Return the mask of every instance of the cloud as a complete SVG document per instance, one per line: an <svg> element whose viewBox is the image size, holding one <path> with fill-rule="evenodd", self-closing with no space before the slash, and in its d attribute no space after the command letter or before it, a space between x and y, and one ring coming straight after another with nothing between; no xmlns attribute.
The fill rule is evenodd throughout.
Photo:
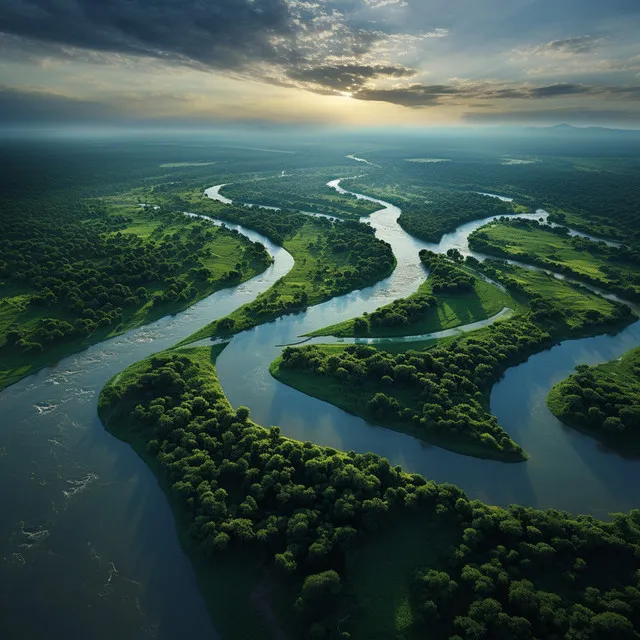
<svg viewBox="0 0 640 640"><path fill-rule="evenodd" d="M352 92L361 90L367 82L380 77L395 78L410 77L416 72L400 65L336 64L288 70L287 74L288 78L299 83L301 87L313 90L314 86L318 89L327 89L340 92Z"/></svg>
<svg viewBox="0 0 640 640"><path fill-rule="evenodd" d="M403 8L408 6L408 2L405 0L363 0L364 4L372 8L376 9L388 6Z"/></svg>
<svg viewBox="0 0 640 640"><path fill-rule="evenodd" d="M372 89L364 88L352 94L355 99L388 102L408 107L428 107L446 104L467 104L471 101L522 100L540 100L571 96L597 96L601 98L616 98L624 100L640 100L640 86L604 86L562 83L539 86L532 86L528 84L502 83L494 81L458 81L448 85L434 85L414 84L404 87L396 87L389 89Z"/></svg>
<svg viewBox="0 0 640 640"><path fill-rule="evenodd" d="M274 38L291 38L294 32L293 15L286 0L216 0L210 3L199 0L164 0L160 2L149 2L145 0L112 0L108 1L84 0L0 0L0 24L3 32L52 44L134 55L146 55L176 61L197 63L211 67L230 69L239 68L253 60L268 60L277 58L278 50L273 43Z"/></svg>
<svg viewBox="0 0 640 640"><path fill-rule="evenodd" d="M591 54L599 49L605 40L604 38L590 35L582 35L569 38L555 40L542 44L536 45L527 49L517 49L516 53L525 57L534 56L567 57L578 55Z"/></svg>
<svg viewBox="0 0 640 640"><path fill-rule="evenodd" d="M534 98L548 98L571 95L591 93L598 90L595 88L590 86L566 83L559 83L551 85L536 87L529 90L529 97Z"/></svg>

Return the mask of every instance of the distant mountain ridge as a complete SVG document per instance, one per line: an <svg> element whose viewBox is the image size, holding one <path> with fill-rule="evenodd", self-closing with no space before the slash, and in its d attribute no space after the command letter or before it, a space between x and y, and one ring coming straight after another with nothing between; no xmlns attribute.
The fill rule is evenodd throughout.
<svg viewBox="0 0 640 640"><path fill-rule="evenodd" d="M551 134L555 133L573 135L578 135L586 133L604 135L640 135L640 130L634 129L618 129L596 126L591 126L579 127L571 125L567 123L561 123L556 125L545 127L525 127L525 130L532 132L543 132Z"/></svg>

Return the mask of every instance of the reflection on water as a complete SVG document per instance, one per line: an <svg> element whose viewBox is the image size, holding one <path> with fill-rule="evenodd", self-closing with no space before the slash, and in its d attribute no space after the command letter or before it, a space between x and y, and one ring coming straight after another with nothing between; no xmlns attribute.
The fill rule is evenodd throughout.
<svg viewBox="0 0 640 640"><path fill-rule="evenodd" d="M172 514L153 475L130 448L105 432L96 415L97 396L107 380L129 365L180 340L217 317L221 317L253 298L292 268L292 256L260 235L236 225L227 225L266 245L276 261L263 274L234 288L218 292L188 310L87 349L0 392L0 430L2 514L0 521L0 637L9 638L122 639L200 637L217 637L196 586L193 570L179 547Z"/></svg>
<svg viewBox="0 0 640 640"><path fill-rule="evenodd" d="M129 365L176 342L254 298L292 268L292 256L256 233L228 224L267 246L276 261L262 275L231 289L218 292L183 312L90 348L28 378L0 393L0 481L3 517L0 522L0 627L5 638L44 637L112 639L216 637L189 564L179 547L172 514L151 472L127 445L106 434L96 415L97 395L107 380ZM639 322L619 334L566 342L509 371L493 390L490 405L502 424L532 456L527 463L509 464L463 457L362 420L277 382L268 373L269 364L282 351L280 345L295 342L301 334L356 316L414 292L427 274L417 256L421 248L442 251L455 247L468 255L468 234L487 220L465 224L436 245L413 239L396 224L400 209L373 198L358 196L381 204L381 210L368 217L378 236L391 244L398 262L395 272L382 282L236 336L217 360L222 385L233 406L249 405L254 419L263 425L279 424L287 435L345 450L376 451L408 470L462 486L469 494L495 504L519 503L603 514L636 506L640 495L637 463L606 452L592 440L559 424L544 406L549 387L569 374L575 364L601 362L615 357L640 343ZM218 186L206 192L224 202ZM545 217L545 211L523 217ZM329 184L340 191L340 180Z"/></svg>
<svg viewBox="0 0 640 640"><path fill-rule="evenodd" d="M562 425L547 409L545 402L550 386L568 375L577 364L602 362L614 358L640 343L640 322L635 323L616 335L569 341L531 358L528 362L509 370L491 393L491 409L503 426L530 454L529 462L511 464L470 458L428 445L412 437L370 424L327 403L304 395L273 379L268 372L269 363L281 352L280 345L298 342L302 334L372 311L382 304L415 291L426 274L417 257L421 248L442 252L455 247L465 255L482 256L469 250L468 235L491 219L471 222L444 236L439 244L424 243L406 234L396 222L401 210L391 205L367 196L359 196L381 204L384 208L368 217L378 236L391 244L398 261L397 268L389 278L373 286L329 301L296 315L286 317L236 336L218 359L218 372L225 392L234 406L245 405L251 409L253 419L264 425L279 424L286 435L346 450L375 451L412 472L419 472L438 481L452 482L462 487L472 496L494 504L514 503L592 513L605 518L609 512L633 508L640 503L639 465L634 461L625 461L589 438ZM546 220L547 212L539 210L519 217ZM330 338L315 338L312 343L338 342ZM340 180L328 184L342 193Z"/></svg>

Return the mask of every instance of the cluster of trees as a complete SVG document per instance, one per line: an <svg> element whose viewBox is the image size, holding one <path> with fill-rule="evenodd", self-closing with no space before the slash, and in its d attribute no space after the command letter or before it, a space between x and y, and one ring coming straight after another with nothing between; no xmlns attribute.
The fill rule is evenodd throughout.
<svg viewBox="0 0 640 640"><path fill-rule="evenodd" d="M172 490L192 516L192 533L210 556L229 548L242 549L249 545L259 545L281 576L294 580L301 586L296 608L306 626L324 626L332 610L333 598L340 588L347 555L367 531L374 531L391 521L394 510L439 504L452 511L463 494L459 489L446 485L438 486L416 474L408 474L377 455L348 453L283 438L278 427L265 429L250 422L248 409L241 407L234 411L223 395L214 373L189 356L178 353L153 356L130 377L126 372L102 392L99 411L110 427L121 430L128 415L135 429L141 429L172 484Z"/></svg>
<svg viewBox="0 0 640 640"><path fill-rule="evenodd" d="M496 215L513 214L513 208L510 204L489 196L482 195L470 190L452 189L428 185L420 175L422 167L435 167L436 163L432 165L418 165L403 162L396 170L387 174L373 173L369 176L360 176L349 182L349 189L359 190L394 204L403 210L397 222L409 233L428 242L438 242L445 233L453 231L462 223ZM419 175L413 175L417 169ZM449 164L444 162L441 166Z"/></svg>
<svg viewBox="0 0 640 640"><path fill-rule="evenodd" d="M256 230L277 244L282 245L284 241L292 236L309 221L309 216L293 211L281 210L279 211L239 205L229 205L219 210L216 204L209 200L203 202L199 209L214 216ZM325 220L318 218L319 222ZM326 220L328 226L331 222Z"/></svg>
<svg viewBox="0 0 640 640"><path fill-rule="evenodd" d="M487 261L485 272L528 298L531 310L458 339L441 343L423 352L409 351L395 355L366 345L350 345L340 352L327 352L315 345L284 349L279 366L307 376L317 376L319 389L326 378L362 389L363 398L368 397L367 409L369 416L382 423L406 428L424 439L453 447L464 445L476 455L521 460L525 455L521 448L510 439L487 409L485 395L508 367L525 360L532 354L550 346L558 337L584 331L603 318L601 313L582 304L567 305L568 298L550 299L520 284L514 276L519 271L518 267ZM608 322L622 323L630 320L630 310L623 304L607 303L609 311ZM577 288L564 284L568 288L578 293Z"/></svg>
<svg viewBox="0 0 640 640"><path fill-rule="evenodd" d="M398 221L401 226L410 234L429 242L438 242L444 233L452 231L462 223L496 215L513 213L513 209L511 205L492 197L469 191L437 188L424 188L419 190L419 194L410 205L404 207ZM414 191L417 187L411 186Z"/></svg>
<svg viewBox="0 0 640 640"><path fill-rule="evenodd" d="M288 312L305 308L312 304L370 285L391 274L395 266L395 259L390 244L375 237L375 231L370 225L351 220L343 221L331 221L325 218L311 218L302 216L306 225L290 238L299 251L301 242L306 242L305 253L295 256L300 264L295 283L291 283L289 276L285 276L251 302L243 306L229 317L216 322L213 332L224 335L244 330ZM287 218L287 214L282 212L269 212L268 219ZM220 215L228 217L226 209ZM242 224L251 224L248 220Z"/></svg>
<svg viewBox="0 0 640 640"><path fill-rule="evenodd" d="M398 299L387 305L382 306L369 314L365 312L362 317L354 319L354 331L358 334L367 334L370 330L385 327L402 327L416 323L437 305L437 300L434 296L424 293L418 293L409 297Z"/></svg>
<svg viewBox="0 0 640 640"><path fill-rule="evenodd" d="M640 349L634 349L623 356L620 360L596 366L578 365L574 374L552 388L548 400L549 407L557 417L572 426L594 432L596 436L608 442L618 442L622 447L631 442L640 442Z"/></svg>
<svg viewBox="0 0 640 640"><path fill-rule="evenodd" d="M202 220L187 221L182 214L148 210L149 224L160 223L150 237L144 238L134 233L122 233L133 220L129 215L111 214L103 201L67 200L64 207L55 199L44 199L35 210L25 209L19 201L4 201L0 213L0 280L27 293L14 317L31 321L11 324L0 338L0 348L19 351L42 351L49 345L65 340L88 336L103 327L114 327L148 303L157 306L169 303L187 304L215 282L233 281L241 278L249 268L264 268L272 259L261 244L247 241L236 232L225 228L217 228ZM210 267L215 260L211 243L226 238L242 247L234 266L224 273L214 274Z"/></svg>
<svg viewBox="0 0 640 640"><path fill-rule="evenodd" d="M297 348L288 347L283 350L280 367L315 376L329 377L352 386L360 385L363 393L370 396L367 407L370 416L382 423L406 425L423 439L456 445L471 445L473 452L480 456L519 460L526 459L523 450L507 435L487 409L483 395L511 364L520 361L550 342L551 336L528 317L520 317L492 325L484 331L419 352L411 350L397 355L365 345L350 345L340 352L329 355L319 347L313 345Z"/></svg>
<svg viewBox="0 0 640 640"><path fill-rule="evenodd" d="M461 263L463 258L459 251L455 249L449 249L446 256L424 249L419 252L420 261L429 269L429 282L434 293L444 292L448 293L461 292L471 292L474 288L474 277L463 269L456 267L453 263Z"/></svg>
<svg viewBox="0 0 640 640"><path fill-rule="evenodd" d="M366 216L379 209L379 205L355 197L349 194L339 194L334 190L326 186L327 182L353 171L353 168L335 167L334 168L297 170L291 174L263 177L257 180L239 182L235 181L224 188L225 195L235 201L239 202L259 204L294 210L300 210L354 218Z"/></svg>
<svg viewBox="0 0 640 640"><path fill-rule="evenodd" d="M573 517L553 510L543 511L517 506L501 509L491 508L474 501L458 510L462 539L442 567L424 569L418 572L413 584L413 597L420 628L429 631L429 638L532 640L536 638L564 638L568 640L637 640L640 636L635 630L640 628L640 574L637 570L640 547L640 510L615 515L612 522L605 523L588 516Z"/></svg>
<svg viewBox="0 0 640 640"><path fill-rule="evenodd" d="M471 233L468 244L475 250L507 258L514 258L581 279L597 286L602 286L630 300L640 300L640 271L634 263L635 258L629 248L621 249L610 247L603 243L596 243L580 237L570 237L566 228L562 227L551 228L535 221L501 218ZM599 268L593 272L578 271L572 267L570 256L565 260L561 254L561 249L546 256L527 250L525 241L518 244L518 238L514 236L512 245L518 245L517 251L511 246L506 246L499 240L492 236L491 229L499 226L531 230L544 234L564 236L562 241L570 251L586 252L591 254L598 263Z"/></svg>
<svg viewBox="0 0 640 640"><path fill-rule="evenodd" d="M157 355L125 372L102 391L99 410L108 427L126 439L143 437L161 465L179 505L189 514L192 535L215 563L216 554L261 550L275 577L298 589L293 609L297 622L297 637L322 638L348 637L348 618L355 603L344 595L349 586L348 557L352 550L385 529L395 526L402 512L422 513L437 525L451 529L451 545L437 570L416 566L412 603L417 632L439 638L516 638L559 637L593 639L637 638L629 629L640 622L637 559L640 555L640 511L618 516L609 524L586 517L570 518L568 514L515 507L506 510L471 501L457 487L427 481L419 474L408 474L375 454L346 453L282 437L278 426L265 429L250 422L248 408L231 409L225 398L206 355L197 359L192 351Z"/></svg>

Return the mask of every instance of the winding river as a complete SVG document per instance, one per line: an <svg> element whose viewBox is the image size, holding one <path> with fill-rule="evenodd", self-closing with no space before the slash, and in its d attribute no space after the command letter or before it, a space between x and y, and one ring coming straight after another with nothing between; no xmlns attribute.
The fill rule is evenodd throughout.
<svg viewBox="0 0 640 640"><path fill-rule="evenodd" d="M196 585L194 571L180 548L170 507L150 471L129 447L106 433L96 416L97 397L106 380L129 365L178 342L215 318L224 316L268 288L294 265L291 255L259 234L236 225L227 225L266 245L275 262L263 274L238 286L215 293L186 311L101 343L25 379L0 393L0 483L3 503L0 524L0 627L3 637L76 639L217 637ZM218 359L218 372L225 392L234 406L247 405L255 421L266 426L278 424L286 435L346 450L373 451L414 472L462 486L470 495L495 504L519 503L606 516L609 512L629 509L640 505L640 464L609 452L593 440L562 425L546 410L545 397L551 386L568 375L576 364L607 361L640 344L640 320L617 334L565 342L508 371L492 391L490 406L502 425L531 456L527 463L507 464L461 456L367 422L281 384L270 376L267 368L284 344L298 341L300 335L355 316L415 291L425 274L417 255L421 248L443 251L453 247L470 254L466 238L489 219L463 225L435 245L421 242L405 233L396 222L401 210L383 201L356 194L381 206L368 219L379 237L391 243L398 265L389 279L235 336ZM209 196L223 200L219 185L206 191ZM339 179L328 184L341 192ZM544 217L543 211L525 217Z"/></svg>

